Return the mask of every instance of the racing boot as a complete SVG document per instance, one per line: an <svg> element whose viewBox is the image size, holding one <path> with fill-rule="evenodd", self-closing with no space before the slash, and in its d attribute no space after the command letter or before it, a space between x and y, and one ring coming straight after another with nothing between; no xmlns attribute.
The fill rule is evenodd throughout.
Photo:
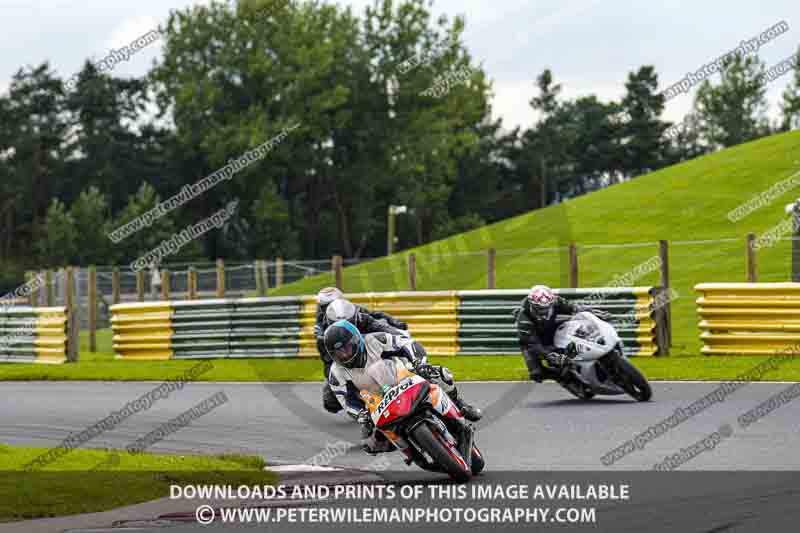
<svg viewBox="0 0 800 533"><path fill-rule="evenodd" d="M459 409L464 417L467 421L476 422L482 418L482 412L480 409L473 406L465 401L459 396L457 388L454 388L447 393L450 398Z"/></svg>

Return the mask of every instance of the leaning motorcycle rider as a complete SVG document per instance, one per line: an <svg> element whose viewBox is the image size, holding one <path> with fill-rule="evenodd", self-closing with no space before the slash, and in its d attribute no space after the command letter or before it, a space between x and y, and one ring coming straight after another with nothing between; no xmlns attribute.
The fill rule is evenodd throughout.
<svg viewBox="0 0 800 533"><path fill-rule="evenodd" d="M536 285L530 289L528 294L514 312L518 337L523 356L531 379L539 383L546 379L560 380L567 367L565 363L568 357L553 346L554 336L558 326L557 315L573 315L582 311L589 311L602 320L607 320L612 316L606 312L574 304L555 294L553 290L543 285ZM555 367L543 366L542 359L547 359L549 354L558 363Z"/></svg>
<svg viewBox="0 0 800 533"><path fill-rule="evenodd" d="M341 405L352 417L358 420L362 428L362 439L366 451L372 453L391 450L391 445L379 432L375 432L371 416L360 397L360 390L369 387L371 379L367 372L369 366L382 359L396 357L406 359L415 373L427 380L440 386L467 420L476 421L482 417L481 411L467 403L460 397L451 373L447 368L424 363L425 355L423 347L406 336L399 336L386 333L374 333L362 335L352 323L342 320L328 327L324 335L325 346L334 361L329 378L330 385Z"/></svg>
<svg viewBox="0 0 800 533"><path fill-rule="evenodd" d="M396 334L401 334L401 330L407 330L407 324L385 313L378 311L370 311L364 307L349 303L354 309L349 311L337 309L336 313L343 315L332 320L327 313L331 305L335 300L343 298L343 293L336 287L327 287L319 291L317 298L318 303L314 331L317 341L317 349L324 366L324 374L326 381L323 385L322 395L324 408L331 413L338 413L342 408L332 391L327 381L333 361L325 348L323 336L325 329L332 323L339 319L351 320L358 327L362 333L385 332Z"/></svg>

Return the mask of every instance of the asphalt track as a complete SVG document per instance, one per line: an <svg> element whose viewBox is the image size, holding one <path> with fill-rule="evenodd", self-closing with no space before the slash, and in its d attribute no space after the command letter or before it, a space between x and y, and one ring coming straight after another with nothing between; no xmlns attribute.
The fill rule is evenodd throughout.
<svg viewBox="0 0 800 533"><path fill-rule="evenodd" d="M347 523L197 524L193 516L197 502L161 500L103 514L0 525L0 531L84 533L170 531L290 531L294 533L315 531L494 531L507 529L573 531L695 531L700 532L794 530L800 517L797 501L800 476L798 405L788 402L747 428L740 427L736 418L792 384L750 383L607 468L601 462L602 455L717 388L715 383L654 383L654 400L640 404L624 397L599 398L586 403L575 399L555 384L505 383L465 383L460 386L466 397L486 410L486 418L479 424L477 440L487 458L487 470L471 484L546 483L630 483L636 496L625 502L599 502L597 524L499 525L482 523L432 524ZM155 452L206 453L239 452L260 455L284 473L286 483L392 482L428 486L450 483L441 476L403 465L396 453L373 458L346 444L357 441L358 427L346 417L327 414L320 407L320 383L289 384L191 383L84 444L88 447L122 448L215 394L223 391L228 401L152 446ZM4 407L0 415L0 442L16 445L54 447L71 433L78 433L156 387L159 383L45 382L2 382ZM651 469L655 463L705 438L726 424L731 427L731 435L681 466L679 470L709 470L718 472L680 472L668 475L630 471ZM368 500L356 502L262 502L258 506L357 508L376 504ZM315 459L346 470L333 472L293 473L297 466ZM488 502L419 502L413 505L450 508L495 505ZM409 506L409 501L378 505L385 508ZM731 473L727 470L751 470L751 474Z"/></svg>
<svg viewBox="0 0 800 533"><path fill-rule="evenodd" d="M477 441L486 456L489 470L644 470L704 438L727 423L734 431L730 437L681 466L681 470L800 470L800 425L798 421L800 402L785 404L746 429L739 426L736 418L791 384L751 383L606 468L601 462L602 455L718 387L712 383L654 383L654 401L639 404L625 397L600 397L588 402L579 401L554 384L504 383L463 383L463 394L487 413L478 426ZM386 476L417 475L415 467L406 467L395 453L372 458L354 446L344 452L347 443L356 443L359 428L346 417L326 413L320 407L320 384L191 383L84 444L88 447L123 448L221 390L229 401L166 437L149 450L155 452L238 452L261 455L271 464L305 464L313 458L331 465L386 470ZM54 447L71 433L78 433L156 387L158 383L102 382L0 382L4 404L0 414L0 442L14 445Z"/></svg>

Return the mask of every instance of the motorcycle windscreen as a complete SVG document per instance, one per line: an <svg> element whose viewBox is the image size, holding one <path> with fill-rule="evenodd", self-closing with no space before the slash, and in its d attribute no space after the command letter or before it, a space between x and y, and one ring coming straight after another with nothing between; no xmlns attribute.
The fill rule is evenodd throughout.
<svg viewBox="0 0 800 533"><path fill-rule="evenodd" d="M370 365L367 369L367 374L370 379L370 388L375 387L375 390L369 391L378 394L382 394L385 389L398 385L398 370L396 366L397 363L392 359L382 359Z"/></svg>
<svg viewBox="0 0 800 533"><path fill-rule="evenodd" d="M566 344L570 338L574 337L588 343L601 347L606 345L606 341L603 332L593 320L576 315L580 318L573 319L563 324L556 333L555 338L556 345L563 348L562 344Z"/></svg>

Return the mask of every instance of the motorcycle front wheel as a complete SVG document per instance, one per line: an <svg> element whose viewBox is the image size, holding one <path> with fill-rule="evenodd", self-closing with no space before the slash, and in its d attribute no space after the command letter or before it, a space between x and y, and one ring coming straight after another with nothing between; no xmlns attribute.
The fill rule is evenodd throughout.
<svg viewBox="0 0 800 533"><path fill-rule="evenodd" d="M485 460L482 453L475 444L473 447L471 453L471 470L473 475L479 474L485 467Z"/></svg>
<svg viewBox="0 0 800 533"><path fill-rule="evenodd" d="M445 439L439 432L438 428L431 428L428 423L420 423L412 432L412 437L421 448L428 452L435 462L456 482L463 483L470 480L472 473L469 467L456 449L446 443Z"/></svg>
<svg viewBox="0 0 800 533"><path fill-rule="evenodd" d="M647 380L639 370L625 358L617 356L614 361L617 373L615 381L628 394L638 401L643 402L649 401L652 396L652 390Z"/></svg>

